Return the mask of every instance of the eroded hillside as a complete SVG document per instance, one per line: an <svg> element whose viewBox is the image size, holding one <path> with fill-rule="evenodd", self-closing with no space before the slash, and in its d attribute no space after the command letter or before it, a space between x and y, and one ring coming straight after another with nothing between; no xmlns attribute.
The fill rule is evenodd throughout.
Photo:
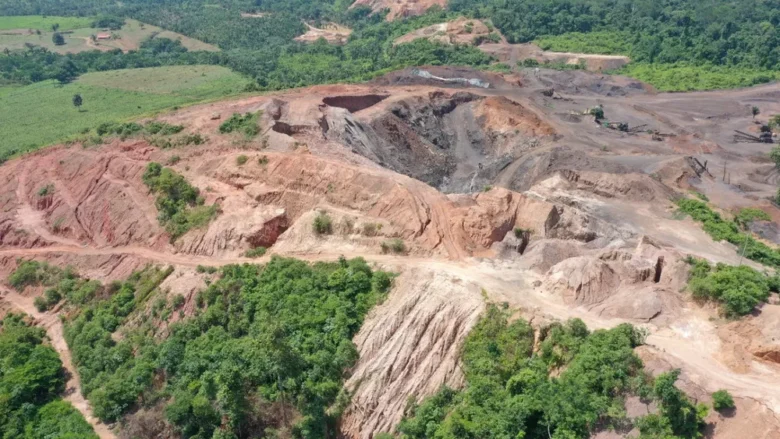
<svg viewBox="0 0 780 439"><path fill-rule="evenodd" d="M403 416L409 397L423 399L445 384L456 388L464 383L459 357L462 343L489 302L504 303L538 328L552 321L579 317L592 328L609 328L628 321L650 332L640 354L654 371L680 367L685 390L701 401L722 387L734 395L737 407L733 416L709 415L709 431L717 438L742 438L747 427L754 437L775 438L780 430L780 348L773 331L780 321L776 296L754 313L732 323L719 317L716 305L696 303L687 290L691 256L734 265L741 262L762 269L755 261L741 261L737 246L712 239L697 222L676 213L675 200L699 192L725 213L746 207L760 208L777 222L780 212L770 200L776 191L777 171L767 158L768 144L733 144L732 129L752 130L750 106L759 104L766 115L780 112L780 105L766 98L780 92L777 85L727 92L663 95L629 79L580 72L541 71L518 77L442 67L392 73L370 84L324 86L195 106L159 116L155 121L184 126L179 134L106 137L103 145L64 144L12 160L0 167L0 271L7 276L25 257L74 268L81 276L109 283L149 264L171 265L174 271L160 286L170 297L182 295L181 312L160 323L161 328L196 314L199 291L213 281L203 267L266 262L273 254L315 261L361 256L371 264L399 274L388 297L368 314L354 340L359 356L345 383L351 397L339 424L344 437L370 438L393 429ZM216 208L215 218L174 238L160 219L160 205L143 176L151 162L160 163L199 190L200 204ZM59 308L38 314L30 305L41 288L4 292L0 310L24 309L47 325L51 339L62 338L53 319ZM612 129L595 122L589 110L601 105L607 121L628 123L628 130ZM122 433L122 426L97 430L103 438ZM755 223L770 236L776 222ZM78 407L94 422L87 404ZM221 128L233 120L238 128ZM594 437L612 437L605 430Z"/></svg>

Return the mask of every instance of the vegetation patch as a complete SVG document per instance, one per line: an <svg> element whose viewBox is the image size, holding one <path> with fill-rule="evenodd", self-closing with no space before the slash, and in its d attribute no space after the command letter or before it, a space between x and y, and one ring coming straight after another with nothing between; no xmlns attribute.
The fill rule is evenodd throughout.
<svg viewBox="0 0 780 439"><path fill-rule="evenodd" d="M122 74L115 72L90 73L82 76L79 80L59 87L52 81L41 82L27 86L10 88L6 93L0 92L0 119L4 122L0 127L0 135L5 139L0 149L0 158L6 158L18 153L30 151L44 145L89 131L104 123L114 124L118 121L164 110L173 107L231 94L242 90L246 80L222 67L207 67L215 73L197 84L185 82L187 78L195 75L200 79L199 67L163 67L152 69L125 70ZM72 108L73 94L80 94L83 99L82 112Z"/></svg>
<svg viewBox="0 0 780 439"><path fill-rule="evenodd" d="M233 113L230 118L221 124L218 131L223 134L232 133L242 133L248 137L255 137L259 132L258 120L261 112L256 113L247 113L243 115L237 113Z"/></svg>
<svg viewBox="0 0 780 439"><path fill-rule="evenodd" d="M718 390L712 394L713 404L713 408L718 411L733 409L735 408L735 404L733 399L730 393L726 390Z"/></svg>
<svg viewBox="0 0 780 439"><path fill-rule="evenodd" d="M752 238L748 233L741 231L738 222L723 219L720 214L712 210L706 202L698 200L684 198L677 201L680 212L690 215L695 220L702 223L704 231L717 241L725 240L739 247L739 251L747 258L771 267L780 267L780 251ZM758 219L765 217L753 209L743 209L741 218L738 213L739 221L746 221L747 218Z"/></svg>
<svg viewBox="0 0 780 439"><path fill-rule="evenodd" d="M320 211L314 219L312 224L315 234L320 235L327 235L332 234L333 230L332 220L328 213L324 211Z"/></svg>
<svg viewBox="0 0 780 439"><path fill-rule="evenodd" d="M0 30L11 30L28 29L44 31L48 31L55 30L64 31L86 27L90 27L92 19L85 17L46 16L34 15L28 15L26 16L0 16Z"/></svg>
<svg viewBox="0 0 780 439"><path fill-rule="evenodd" d="M337 430L337 421L348 400L341 388L347 370L357 361L357 351L352 341L367 312L385 296L391 284L391 275L380 271L372 271L364 260L358 259L310 265L299 260L274 258L266 265L233 265L222 268L218 279L197 296L197 313L170 327L165 339L156 338L157 325L147 320L154 311L138 306L150 295L142 290L142 285L155 289L169 272L149 269L133 275L128 281L106 286L106 293L74 311L66 323L65 334L82 378L83 388L97 416L104 421L115 421L133 409L164 406L164 421L183 437L249 437L247 432L264 437L293 432L295 437L314 438L333 437ZM135 329L122 325L132 316L134 321L148 321ZM119 342L110 335L118 330L127 331ZM174 298L171 307L184 305L182 300ZM169 306L161 301L160 310Z"/></svg>
<svg viewBox="0 0 780 439"><path fill-rule="evenodd" d="M403 240L395 238L388 241L381 242L381 247L382 253L388 253L403 254L407 252L407 247Z"/></svg>
<svg viewBox="0 0 780 439"><path fill-rule="evenodd" d="M436 394L420 403L412 402L398 428L403 438L411 439L504 437L509 438L574 438L591 437L595 429L639 427L642 437L658 437L699 438L707 410L705 406L695 406L674 384L680 371L675 371L660 375L654 380L644 372L642 363L633 349L643 343L644 333L626 323L613 329L590 332L581 320L575 319L562 324L556 323L542 330L539 349L534 351L534 330L525 320L509 320L511 312L490 303L485 315L468 336L461 353L466 383L464 390L456 391L445 387ZM658 414L648 415L632 422L626 416L624 401L631 394L654 399L659 408Z"/></svg>
<svg viewBox="0 0 780 439"><path fill-rule="evenodd" d="M258 258L263 256L266 254L267 250L266 248L261 246L262 247L257 247L246 251L244 254L245 257L250 258Z"/></svg>
<svg viewBox="0 0 780 439"><path fill-rule="evenodd" d="M775 81L780 77L780 73L773 70L757 68L749 66L713 65L682 62L673 64L651 63L636 63L633 62L614 72L615 73L631 77L650 84L660 91L677 92L723 89L746 87Z"/></svg>
<svg viewBox="0 0 780 439"><path fill-rule="evenodd" d="M767 301L772 291L778 292L780 288L780 279L777 275L770 277L747 266L731 266L719 263L713 268L707 261L698 259L689 259L688 262L693 266L688 286L694 297L701 300L711 300L721 304L721 310L724 315L731 318L735 318L749 314L754 310L756 306Z"/></svg>
<svg viewBox="0 0 780 439"><path fill-rule="evenodd" d="M158 163L153 162L148 165L142 178L151 192L157 194L156 205L159 212L158 219L174 240L192 229L206 226L218 213L218 205L206 206L198 188L194 187L188 183L184 177L169 168L164 168Z"/></svg>
<svg viewBox="0 0 780 439"><path fill-rule="evenodd" d="M38 438L98 439L98 437L80 413L69 403L61 399L61 395L65 388L66 379L61 360L55 350L45 342L45 331L41 328L30 325L22 315L10 314L0 321L0 401L2 401L2 416L0 416L0 429L5 439Z"/></svg>

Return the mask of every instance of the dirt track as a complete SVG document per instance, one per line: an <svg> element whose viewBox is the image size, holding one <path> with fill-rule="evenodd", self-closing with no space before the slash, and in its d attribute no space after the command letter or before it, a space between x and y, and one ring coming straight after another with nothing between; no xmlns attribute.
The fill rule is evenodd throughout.
<svg viewBox="0 0 780 439"><path fill-rule="evenodd" d="M65 400L69 402L80 412L93 428L98 436L102 439L115 439L116 437L108 426L99 421L93 414L88 402L81 393L80 379L77 371L72 362L70 351L64 338L63 325L57 313L39 313L35 307L33 297L26 297L8 288L0 287L0 299L9 303L15 308L31 316L35 321L37 325L45 329L52 346L57 352L68 375L64 396Z"/></svg>

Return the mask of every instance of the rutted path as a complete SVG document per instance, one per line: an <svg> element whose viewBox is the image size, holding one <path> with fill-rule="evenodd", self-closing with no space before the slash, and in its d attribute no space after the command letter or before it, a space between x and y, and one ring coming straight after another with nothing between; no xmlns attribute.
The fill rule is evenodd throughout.
<svg viewBox="0 0 780 439"><path fill-rule="evenodd" d="M559 319L580 318L592 329L613 327L627 320L601 317L581 308L573 308L563 303L559 298L531 286L539 276L531 272L469 260L453 261L438 259L368 254L351 256L363 256L367 261L401 269L424 266L433 270L449 273L466 280L482 285L494 301L505 301L522 310L530 316L545 316ZM647 345L657 350L680 360L691 377L703 388L713 391L723 388L728 390L736 396L759 400L776 413L780 413L780 378L774 375L758 372L746 374L735 373L716 360L717 354L694 340L684 340L673 334L669 328L660 328L650 325L651 333L647 339ZM0 255L29 256L63 253L82 255L133 255L153 262L183 266L194 266L198 265L217 266L240 263L267 263L271 255L256 259L238 258L218 259L198 256L169 254L138 247L125 247L101 249L61 246L45 248L0 250ZM62 327L57 316L38 313L32 304L32 299L22 297L16 293L3 290L7 292L3 298L33 316L46 327L50 338L70 370L75 373L70 364L70 357L62 335ZM312 261L335 260L340 254L325 254L287 253L283 255ZM79 394L73 397L82 413L89 413L89 408ZM94 424L97 429L103 424ZM106 429L106 434L112 434Z"/></svg>
<svg viewBox="0 0 780 439"><path fill-rule="evenodd" d="M90 405L81 392L80 379L77 371L72 362L70 351L64 338L63 326L57 313L39 313L33 304L33 298L23 296L16 292L0 286L1 299L9 303L19 310L33 317L37 325L45 329L53 348L58 352L64 368L68 371L68 378L64 395L64 399L69 402L80 412L93 428L98 436L102 439L117 439L113 432L93 415Z"/></svg>

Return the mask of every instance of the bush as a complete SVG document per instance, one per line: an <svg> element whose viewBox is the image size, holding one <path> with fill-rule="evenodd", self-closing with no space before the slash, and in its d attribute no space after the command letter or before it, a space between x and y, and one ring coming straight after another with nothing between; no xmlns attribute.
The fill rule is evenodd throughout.
<svg viewBox="0 0 780 439"><path fill-rule="evenodd" d="M776 146L771 149L769 156L775 164L778 169L780 169L780 146Z"/></svg>
<svg viewBox="0 0 780 439"><path fill-rule="evenodd" d="M265 155L258 157L258 164L262 166L264 166L268 164L269 162L269 160L267 156Z"/></svg>
<svg viewBox="0 0 780 439"><path fill-rule="evenodd" d="M209 266L198 265L196 269L197 273L203 273L212 274L217 272L219 270L215 267Z"/></svg>
<svg viewBox="0 0 780 439"><path fill-rule="evenodd" d="M257 247L246 251L244 254L245 257L250 258L256 258L264 256L266 254L267 250L266 248L261 246L262 247Z"/></svg>
<svg viewBox="0 0 780 439"><path fill-rule="evenodd" d="M223 134L234 133L242 133L249 137L253 137L259 133L259 128L258 123L259 113L246 113L245 116L235 112L229 119L221 124L218 131Z"/></svg>
<svg viewBox="0 0 780 439"><path fill-rule="evenodd" d="M362 227L362 235L369 237L377 236L378 232L382 229L382 224L373 223L369 222L370 223L364 223Z"/></svg>
<svg viewBox="0 0 780 439"><path fill-rule="evenodd" d="M168 136L180 133L185 127L181 125L173 125L163 122L155 121L151 121L145 125L144 130L149 134L155 135Z"/></svg>
<svg viewBox="0 0 780 439"><path fill-rule="evenodd" d="M387 253L392 252L398 254L406 253L407 249L405 244L403 240L397 238L387 241L381 243L381 248L383 253Z"/></svg>
<svg viewBox="0 0 780 439"><path fill-rule="evenodd" d="M44 312L48 310L49 308L47 301L42 297L39 296L34 299L34 305L36 309L40 312Z"/></svg>
<svg viewBox="0 0 780 439"><path fill-rule="evenodd" d="M148 186L153 193L157 194L156 205L159 212L158 219L170 235L172 240L177 238L191 229L203 227L209 223L218 213L216 205L206 206L198 188L192 186L179 174L168 168L164 168L158 163L152 162L147 167L142 177L143 182Z"/></svg>
<svg viewBox="0 0 780 439"><path fill-rule="evenodd" d="M45 197L54 193L54 185L52 184L47 184L39 189L37 193L39 197Z"/></svg>
<svg viewBox="0 0 780 439"><path fill-rule="evenodd" d="M531 234L533 232L529 229L518 228L514 228L513 232L516 238L521 239Z"/></svg>
<svg viewBox="0 0 780 439"><path fill-rule="evenodd" d="M735 404L733 398L727 390L718 390L712 394L713 404L713 408L718 411L724 410L731 409L735 408Z"/></svg>
<svg viewBox="0 0 780 439"><path fill-rule="evenodd" d="M313 222L313 229L315 234L319 235L332 234L332 220L329 215L325 212L321 210L315 218Z"/></svg>
<svg viewBox="0 0 780 439"><path fill-rule="evenodd" d="M238 166L242 166L247 163L248 159L249 158L245 155L240 155L236 158L236 162Z"/></svg>
<svg viewBox="0 0 780 439"><path fill-rule="evenodd" d="M706 300L712 300L722 303L722 313L728 317L737 317L749 314L759 303L764 302L769 298L770 290L769 278L763 274L747 266L729 266L722 264L718 264L713 271L704 275L704 265L694 266L695 275L688 284L695 298Z"/></svg>
<svg viewBox="0 0 780 439"><path fill-rule="evenodd" d="M677 202L680 212L688 214L695 220L703 223L703 230L717 241L725 240L739 247L747 258L772 267L780 267L780 252L757 240L745 233L741 233L737 222L724 220L718 213L713 211L704 201L689 199L681 199ZM753 217L762 218L763 214L757 212L753 209L748 209L742 219Z"/></svg>
<svg viewBox="0 0 780 439"><path fill-rule="evenodd" d="M173 297L173 298L171 302L171 305L173 309L178 309L182 307L186 301L186 299L183 295L179 294L178 294Z"/></svg>
<svg viewBox="0 0 780 439"><path fill-rule="evenodd" d="M167 161L167 165L173 165L177 164L181 160L180 156L176 155L172 155L174 156L169 157Z"/></svg>

